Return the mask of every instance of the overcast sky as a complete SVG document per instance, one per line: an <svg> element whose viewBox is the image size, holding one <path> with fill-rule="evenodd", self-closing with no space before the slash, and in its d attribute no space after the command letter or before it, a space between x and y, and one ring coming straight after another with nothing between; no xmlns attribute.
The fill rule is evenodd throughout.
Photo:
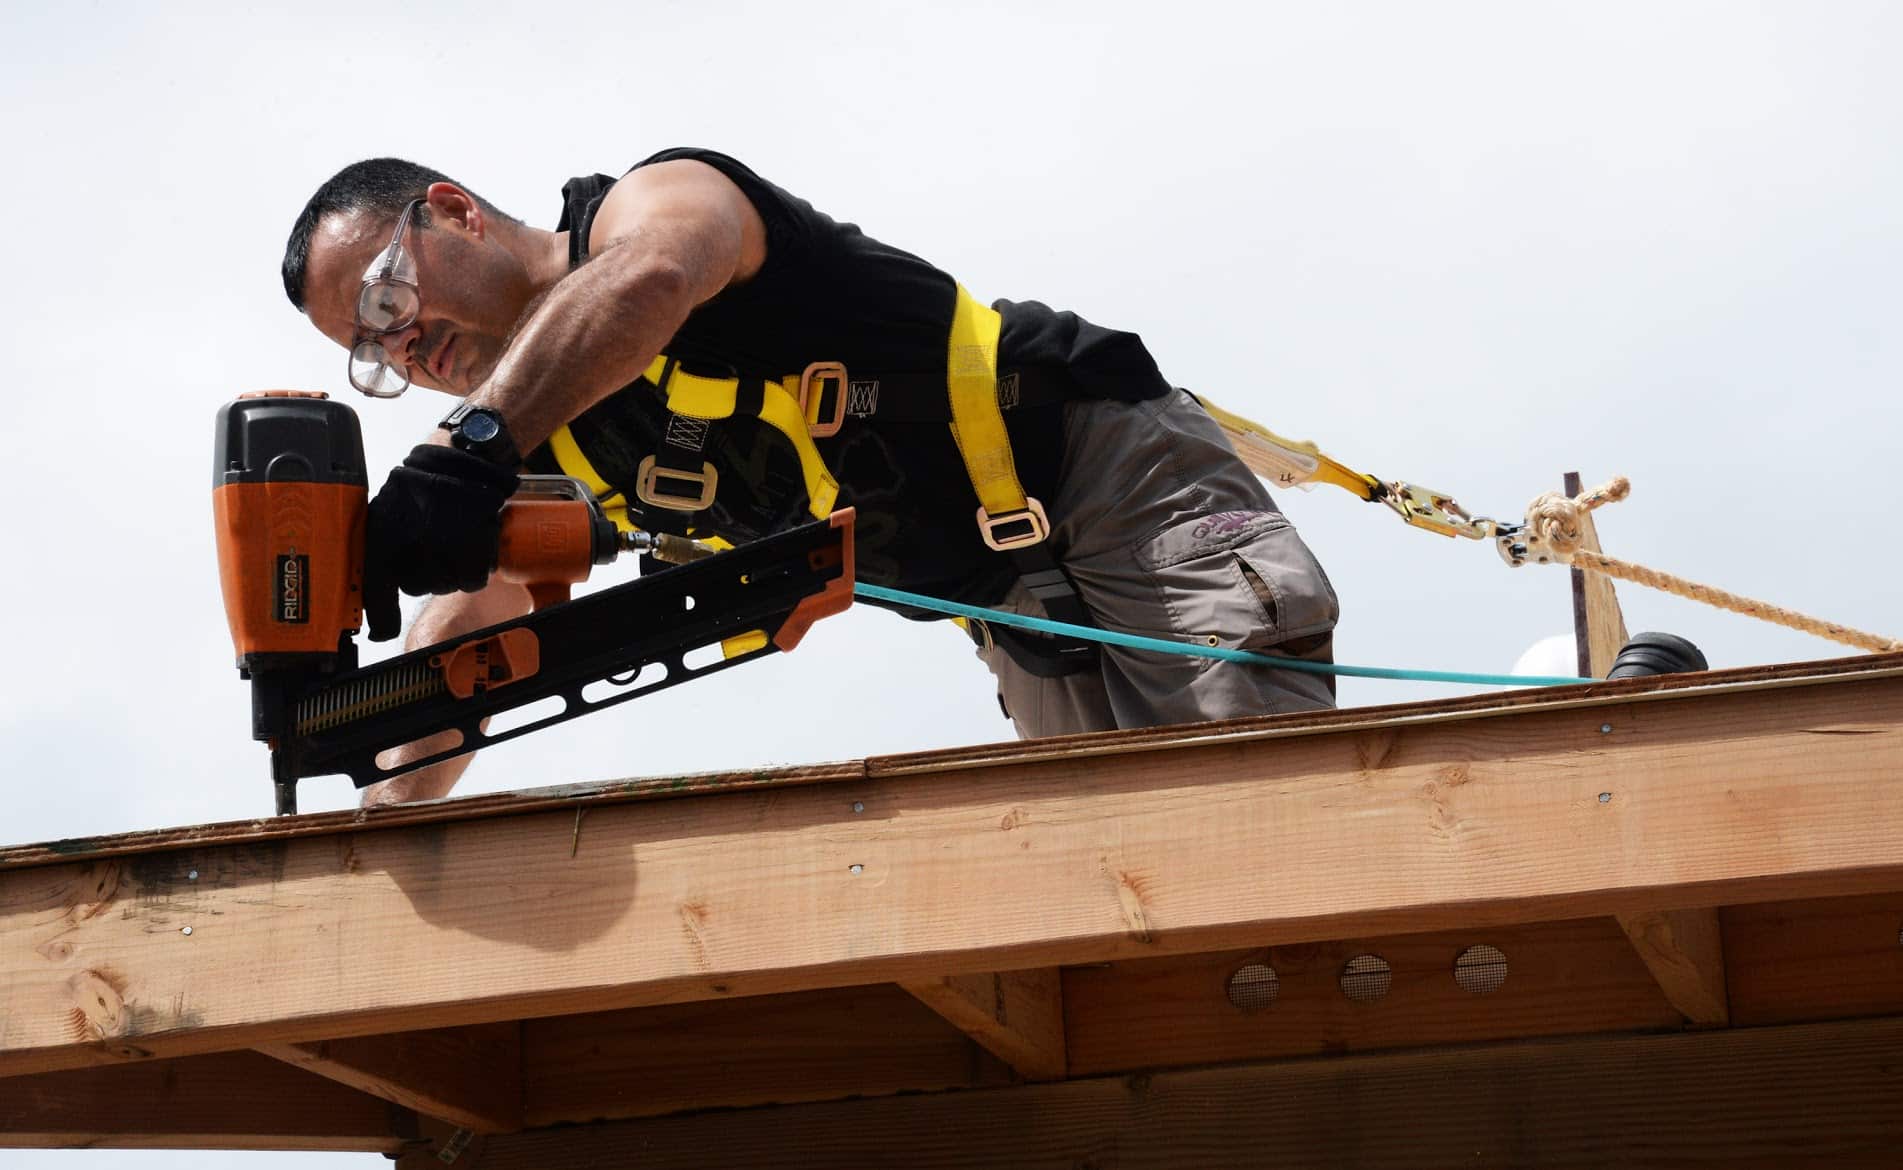
<svg viewBox="0 0 1903 1170"><path fill-rule="evenodd" d="M1567 470L1632 477L1633 498L1599 514L1609 553L1895 636L1900 285L1903 252L1903 7L1878 3L1323 4L649 3L598 8L416 3L224 11L211 5L6 4L0 17L1 292L14 470L0 598L9 653L0 681L0 844L268 815L272 797L218 599L209 504L212 412L237 393L280 386L346 393L343 357L287 305L276 272L288 224L316 184L352 159L394 152L446 170L529 223L552 228L566 177L625 167L670 144L715 146L831 213L947 268L982 298L1040 299L1144 336L1173 380L1372 473L1449 490L1475 511L1513 517ZM822 624L798 651L518 741L475 763L461 791L843 758L1009 738L982 668L959 633L865 610ZM1555 568L1505 569L1489 547L1422 534L1332 488L1280 498L1328 568L1344 604L1337 657L1353 663L1504 672L1538 640L1571 630L1567 576ZM1836 657L1848 649L1626 587L1628 624L1689 635L1717 666ZM419 390L396 403L361 403L371 465L390 466L446 411L448 399ZM8 1167L223 1166L200 1153L6 1152ZM1341 701L1354 706L1446 696L1457 688L1344 680ZM231 1156L231 1165L372 1166L372 1155ZM305 810L347 807L356 795L339 777L303 785Z"/></svg>

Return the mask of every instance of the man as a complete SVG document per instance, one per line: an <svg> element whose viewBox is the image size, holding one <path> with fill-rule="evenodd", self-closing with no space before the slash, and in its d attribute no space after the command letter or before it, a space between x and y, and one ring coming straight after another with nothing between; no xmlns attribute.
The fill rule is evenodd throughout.
<svg viewBox="0 0 1903 1170"><path fill-rule="evenodd" d="M580 474L631 526L746 541L847 505L856 506L859 577L923 594L1144 634L1329 661L1337 601L1320 567L1196 401L1164 379L1139 339L1033 302L982 304L931 264L836 222L722 154L677 148L652 156L616 180L602 174L569 181L555 231L527 227L438 172L390 158L353 164L319 188L294 225L282 264L287 295L325 335L349 349L351 383L372 396L395 396L412 381L464 399L390 477L369 510L365 601L373 639L396 633L396 591L439 594L413 626L408 644L421 646L527 611L525 590L493 582L498 512L522 469ZM972 628L1008 716L1026 737L1332 706L1329 681L1294 671L1058 641L979 623ZM467 764L468 756L372 787L366 803L443 795Z"/></svg>

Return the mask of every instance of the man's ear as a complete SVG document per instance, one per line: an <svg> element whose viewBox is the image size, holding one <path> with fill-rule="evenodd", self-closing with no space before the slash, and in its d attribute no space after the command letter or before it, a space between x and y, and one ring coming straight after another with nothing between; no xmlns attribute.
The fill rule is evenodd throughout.
<svg viewBox="0 0 1903 1170"><path fill-rule="evenodd" d="M485 234L486 226L482 211L474 199L463 189L450 182L434 182L427 189L425 195L433 226L447 222L458 226L480 238Z"/></svg>

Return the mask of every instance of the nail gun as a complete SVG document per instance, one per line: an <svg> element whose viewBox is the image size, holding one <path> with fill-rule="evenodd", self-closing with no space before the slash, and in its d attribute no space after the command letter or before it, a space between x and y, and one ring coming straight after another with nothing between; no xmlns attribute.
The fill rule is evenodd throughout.
<svg viewBox="0 0 1903 1170"><path fill-rule="evenodd" d="M813 622L850 606L853 582L852 510L690 563L676 565L571 601L569 588L625 551L680 552L693 542L617 529L585 486L564 476L529 476L503 509L497 577L527 586L535 608L532 614L359 668L354 637L362 625L362 581L368 485L359 422L350 407L318 392L270 391L241 397L219 409L216 426L213 497L222 590L241 677L252 683L252 736L269 744L279 814L295 812L298 779L343 772L361 787L796 645ZM448 730L460 733L456 745L396 767L378 761L387 750ZM492 734L486 719L554 697L560 709Z"/></svg>

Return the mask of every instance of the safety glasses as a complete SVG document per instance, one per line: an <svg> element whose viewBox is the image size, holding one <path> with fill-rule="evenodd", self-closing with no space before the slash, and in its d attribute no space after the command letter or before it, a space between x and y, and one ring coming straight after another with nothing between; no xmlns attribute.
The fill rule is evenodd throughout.
<svg viewBox="0 0 1903 1170"><path fill-rule="evenodd" d="M389 399L400 396L411 384L407 366L397 361L383 344L381 338L404 329L415 321L420 311L420 295L414 261L401 242L413 214L423 200L408 203L398 220L390 243L365 270L356 308L356 334L349 356L349 379L352 386L369 397Z"/></svg>

